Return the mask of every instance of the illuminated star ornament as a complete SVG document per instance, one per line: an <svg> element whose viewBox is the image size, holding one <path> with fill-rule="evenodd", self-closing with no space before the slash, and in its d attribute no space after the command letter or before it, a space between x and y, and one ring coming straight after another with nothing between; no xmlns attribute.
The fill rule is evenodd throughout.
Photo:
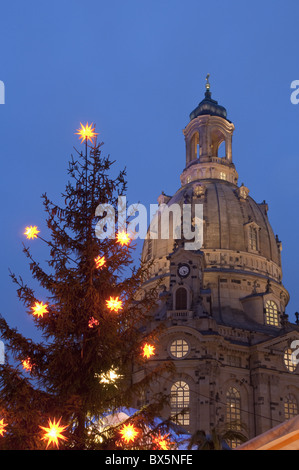
<svg viewBox="0 0 299 470"><path fill-rule="evenodd" d="M129 235L129 234L124 231L120 231L122 232L117 233L116 237L116 241L122 245L122 246L127 245L130 243L131 239Z"/></svg>
<svg viewBox="0 0 299 470"><path fill-rule="evenodd" d="M25 235L27 239L33 239L37 238L38 234L40 232L37 227L38 226L29 226L27 227L26 228L24 234Z"/></svg>
<svg viewBox="0 0 299 470"><path fill-rule="evenodd" d="M102 257L99 256L95 258L96 269L97 267L98 269L104 266L106 262L104 256Z"/></svg>
<svg viewBox="0 0 299 470"><path fill-rule="evenodd" d="M4 421L4 419L0 420L0 436L3 436L6 431L5 429L7 426L7 425Z"/></svg>
<svg viewBox="0 0 299 470"><path fill-rule="evenodd" d="M147 343L146 343L143 348L143 357L149 358L155 354L155 348L154 346Z"/></svg>
<svg viewBox="0 0 299 470"><path fill-rule="evenodd" d="M79 139L81 139L81 143L85 141L89 141L93 144L93 140L98 133L94 132L95 131L95 127L92 128L93 122L89 127L88 122L84 127L82 123L80 123L81 127L81 129L77 129L78 132L74 133L80 136Z"/></svg>
<svg viewBox="0 0 299 470"><path fill-rule="evenodd" d="M33 311L33 315L39 317L43 317L45 313L48 313L48 306L47 304L43 304L43 302L35 302L35 305L31 307L32 311Z"/></svg>
<svg viewBox="0 0 299 470"><path fill-rule="evenodd" d="M130 442L134 441L136 437L138 434L138 432L132 424L127 424L129 425L124 425L121 431L120 432L122 438L127 444Z"/></svg>
<svg viewBox="0 0 299 470"><path fill-rule="evenodd" d="M106 305L109 310L117 312L122 309L122 300L119 299L119 297L111 297L111 295L109 300L106 300Z"/></svg>
<svg viewBox="0 0 299 470"><path fill-rule="evenodd" d="M27 358L22 361L22 365L25 370L30 371L32 370L33 364L31 362L30 358Z"/></svg>
<svg viewBox="0 0 299 470"><path fill-rule="evenodd" d="M67 440L67 438L62 434L61 433L69 426L60 426L61 418L56 422L54 417L53 423L49 418L48 424L49 428L45 427L39 426L45 433L43 437L42 436L42 440L47 440L47 447L52 444L55 444L58 449L59 447L59 440Z"/></svg>
<svg viewBox="0 0 299 470"><path fill-rule="evenodd" d="M169 434L161 436L160 432L159 430L159 435L153 439L154 444L156 445L156 449L161 450L169 450L174 443L169 440Z"/></svg>
<svg viewBox="0 0 299 470"><path fill-rule="evenodd" d="M89 321L88 326L90 328L92 328L99 325L99 321L93 317L91 317Z"/></svg>

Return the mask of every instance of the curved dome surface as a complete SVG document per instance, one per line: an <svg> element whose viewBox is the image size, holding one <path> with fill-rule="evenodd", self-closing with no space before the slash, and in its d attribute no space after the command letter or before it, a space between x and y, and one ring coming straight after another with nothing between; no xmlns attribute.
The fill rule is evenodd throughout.
<svg viewBox="0 0 299 470"><path fill-rule="evenodd" d="M238 194L238 188L234 185L225 181L208 179L199 181L205 190L203 197L197 198L194 194L194 182L190 183L179 190L169 201L168 205L177 203L181 204L185 202L187 197L192 204L196 203L203 204L204 231L203 244L203 249L221 249L239 251L248 251L248 241L246 227L252 225L256 227L258 231L258 242L257 253L280 266L280 256L276 239L267 216L267 207L265 203L261 204L256 203L251 197L241 198Z"/></svg>

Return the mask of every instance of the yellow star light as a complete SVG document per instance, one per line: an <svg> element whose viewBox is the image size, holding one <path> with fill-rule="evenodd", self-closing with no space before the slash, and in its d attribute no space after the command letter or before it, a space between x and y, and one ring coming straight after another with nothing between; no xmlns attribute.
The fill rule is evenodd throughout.
<svg viewBox="0 0 299 470"><path fill-rule="evenodd" d="M0 421L0 436L3 436L6 431L5 429L7 425L4 421L4 419L3 419L1 420Z"/></svg>
<svg viewBox="0 0 299 470"><path fill-rule="evenodd" d="M27 239L32 239L37 238L37 234L41 232L37 229L37 226L29 226L25 228L24 236L25 234Z"/></svg>
<svg viewBox="0 0 299 470"><path fill-rule="evenodd" d="M105 265L106 263L104 255L103 257L98 256L98 257L95 258L95 262L96 266L98 269Z"/></svg>
<svg viewBox="0 0 299 470"><path fill-rule="evenodd" d="M22 362L23 368L28 371L31 371L33 366L31 362L30 358L26 358L28 359L24 359Z"/></svg>
<svg viewBox="0 0 299 470"><path fill-rule="evenodd" d="M93 122L89 127L88 122L84 127L82 123L80 123L81 127L81 129L77 129L78 132L74 133L80 136L79 139L81 139L81 143L84 141L91 141L92 144L93 142L93 140L98 133L94 132L96 127L92 128Z"/></svg>
<svg viewBox="0 0 299 470"><path fill-rule="evenodd" d="M156 449L159 450L169 450L174 443L175 442L172 442L168 439L169 435L169 434L162 436L161 435L159 430L159 435L153 439L154 444L156 445Z"/></svg>
<svg viewBox="0 0 299 470"><path fill-rule="evenodd" d="M61 418L56 422L54 417L53 423L49 418L48 424L49 428L45 427L39 426L41 429L45 431L45 433L43 437L42 436L42 440L48 440L46 449L51 444L55 444L58 449L59 447L59 439L63 440L67 440L67 438L62 434L61 433L69 426L60 426Z"/></svg>
<svg viewBox="0 0 299 470"><path fill-rule="evenodd" d="M130 441L134 441L137 435L138 435L138 431L136 430L132 424L127 424L129 425L124 425L121 431L120 432L122 439L126 442L124 443L129 443Z"/></svg>
<svg viewBox="0 0 299 470"><path fill-rule="evenodd" d="M42 316L46 313L48 313L48 306L47 304L43 304L43 302L35 302L35 305L32 307L31 308L33 311L33 315L37 316L38 317L44 317Z"/></svg>
<svg viewBox="0 0 299 470"><path fill-rule="evenodd" d="M124 231L120 231L122 232L117 233L116 237L116 241L122 245L122 246L127 245L130 243L131 239L129 235L129 234Z"/></svg>
<svg viewBox="0 0 299 470"><path fill-rule="evenodd" d="M147 343L146 343L143 348L143 357L149 358L150 357L155 354L155 348L154 346Z"/></svg>
<svg viewBox="0 0 299 470"><path fill-rule="evenodd" d="M92 328L99 325L99 321L93 317L92 316L89 320L88 327L91 328Z"/></svg>
<svg viewBox="0 0 299 470"><path fill-rule="evenodd" d="M110 299L108 300L106 300L106 304L109 310L117 312L122 309L122 301L118 298L120 297L115 297L115 298L110 296Z"/></svg>

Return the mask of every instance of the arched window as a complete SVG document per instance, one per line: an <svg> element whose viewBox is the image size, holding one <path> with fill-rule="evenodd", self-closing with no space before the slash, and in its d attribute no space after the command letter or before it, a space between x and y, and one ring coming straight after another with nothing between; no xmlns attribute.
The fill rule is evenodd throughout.
<svg viewBox="0 0 299 470"><path fill-rule="evenodd" d="M267 325L276 326L280 326L279 318L279 314L277 305L274 301L270 300L269 299L266 303L265 308L265 315L266 323Z"/></svg>
<svg viewBox="0 0 299 470"><path fill-rule="evenodd" d="M222 141L219 146L218 148L217 155L218 158L225 158L226 156L226 145L225 141Z"/></svg>
<svg viewBox="0 0 299 470"><path fill-rule="evenodd" d="M187 310L187 291L184 287L180 287L176 290L175 297L175 310Z"/></svg>
<svg viewBox="0 0 299 470"><path fill-rule="evenodd" d="M232 431L241 431L241 400L239 391L234 387L230 387L226 394L226 420L227 424ZM236 447L241 443L238 439L231 439L228 443L232 449Z"/></svg>
<svg viewBox="0 0 299 470"><path fill-rule="evenodd" d="M176 423L180 425L187 426L190 424L190 413L188 409L190 402L190 391L189 386L186 382L182 381L177 381L172 385L171 390L171 397L170 401L171 405L171 413ZM183 413L183 409L187 409Z"/></svg>
<svg viewBox="0 0 299 470"><path fill-rule="evenodd" d="M192 137L191 140L191 150L190 161L192 161L198 159L200 155L199 138L199 133L197 132L195 132Z"/></svg>
<svg viewBox="0 0 299 470"><path fill-rule="evenodd" d="M297 415L298 413L297 401L293 395L287 395L289 396L285 397L284 404L284 411L285 419L287 420Z"/></svg>

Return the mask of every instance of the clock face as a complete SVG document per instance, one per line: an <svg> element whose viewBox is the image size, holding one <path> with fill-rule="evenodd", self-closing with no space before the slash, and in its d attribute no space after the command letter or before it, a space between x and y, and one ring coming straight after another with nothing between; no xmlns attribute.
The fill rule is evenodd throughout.
<svg viewBox="0 0 299 470"><path fill-rule="evenodd" d="M187 277L189 275L190 271L190 267L188 265L184 264L182 265L180 265L178 269L178 273L180 277Z"/></svg>

